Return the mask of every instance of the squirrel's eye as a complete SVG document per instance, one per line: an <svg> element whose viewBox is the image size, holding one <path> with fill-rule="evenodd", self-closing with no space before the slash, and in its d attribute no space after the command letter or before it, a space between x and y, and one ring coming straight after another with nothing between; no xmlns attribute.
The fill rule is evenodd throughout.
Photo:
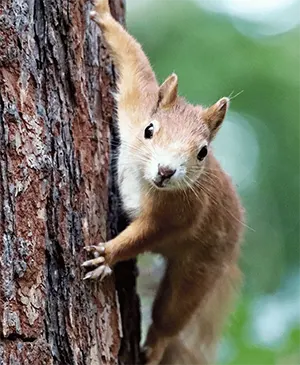
<svg viewBox="0 0 300 365"><path fill-rule="evenodd" d="M153 137L154 127L152 123L148 125L145 129L144 134L144 138L147 139L151 139Z"/></svg>
<svg viewBox="0 0 300 365"><path fill-rule="evenodd" d="M207 147L208 146L203 146L205 147L202 147L197 156L198 160L202 161L206 156L208 152Z"/></svg>

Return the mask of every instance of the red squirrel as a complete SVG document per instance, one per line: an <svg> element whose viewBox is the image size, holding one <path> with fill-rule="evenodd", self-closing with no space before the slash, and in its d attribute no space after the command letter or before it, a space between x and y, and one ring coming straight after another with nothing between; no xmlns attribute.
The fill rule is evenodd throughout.
<svg viewBox="0 0 300 365"><path fill-rule="evenodd" d="M133 258L142 253L151 252L160 254L166 259L166 269L153 305L152 322L145 340L144 351L147 365L168 364L211 364L214 360L215 350L229 302L240 282L241 275L237 263L239 255L243 223L243 209L230 179L213 156L211 144L223 121L229 105L229 99L224 97L208 108L199 105L194 106L178 95L178 77L173 73L159 86L147 57L139 44L111 15L108 0L95 0L91 18L99 25L118 74L116 99L120 145L118 164L118 181L123 208L131 220L131 224L115 238L107 242L85 247L87 251L94 254L94 258L84 262L82 266L93 268L86 274L85 279L102 279L111 272L115 263Z"/></svg>

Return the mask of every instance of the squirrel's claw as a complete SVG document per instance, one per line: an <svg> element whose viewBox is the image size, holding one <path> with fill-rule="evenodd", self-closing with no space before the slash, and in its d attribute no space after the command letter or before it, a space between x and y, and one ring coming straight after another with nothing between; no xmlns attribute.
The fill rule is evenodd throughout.
<svg viewBox="0 0 300 365"><path fill-rule="evenodd" d="M105 244L103 243L98 244L100 245L93 245L84 247L84 250L90 253L93 253L95 258L86 261L80 266L84 267L88 267L99 266L86 274L83 280L92 279L98 279L102 280L108 275L112 273L112 271L110 267L105 263Z"/></svg>
<svg viewBox="0 0 300 365"><path fill-rule="evenodd" d="M111 274L112 272L111 268L107 265L101 265L94 270L87 273L83 279L83 280L94 279L98 279L103 280L106 276Z"/></svg>
<svg viewBox="0 0 300 365"><path fill-rule="evenodd" d="M101 255L105 253L105 244L103 243L101 243L98 245L85 246L83 249L88 252L94 252L94 254L97 253ZM99 256L94 256L96 257L100 256L98 255Z"/></svg>
<svg viewBox="0 0 300 365"><path fill-rule="evenodd" d="M92 20L96 20L95 19L97 15L96 11L90 11L90 17Z"/></svg>
<svg viewBox="0 0 300 365"><path fill-rule="evenodd" d="M102 256L98 257L97 258L85 261L85 262L80 266L85 267L97 266L101 264L105 261L105 258Z"/></svg>
<svg viewBox="0 0 300 365"><path fill-rule="evenodd" d="M91 19L99 23L100 20L103 15L110 14L110 9L108 0L95 0L93 6L94 4L94 10L91 11L90 14Z"/></svg>

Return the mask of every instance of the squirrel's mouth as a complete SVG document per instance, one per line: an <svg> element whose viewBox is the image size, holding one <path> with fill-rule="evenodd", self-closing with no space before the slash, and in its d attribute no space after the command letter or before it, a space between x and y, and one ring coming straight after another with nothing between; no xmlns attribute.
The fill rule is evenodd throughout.
<svg viewBox="0 0 300 365"><path fill-rule="evenodd" d="M168 184L170 180L170 178L164 178L159 176L157 177L156 178L152 180L154 185L159 188L163 188L167 187Z"/></svg>

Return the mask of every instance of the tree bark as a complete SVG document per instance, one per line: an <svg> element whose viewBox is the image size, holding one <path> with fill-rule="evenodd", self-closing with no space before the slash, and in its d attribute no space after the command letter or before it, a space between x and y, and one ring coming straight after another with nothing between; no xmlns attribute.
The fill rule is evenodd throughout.
<svg viewBox="0 0 300 365"><path fill-rule="evenodd" d="M84 257L83 246L107 240L126 224L124 218L119 219L117 190L114 175L109 173L111 150L115 150L117 140L114 123L112 91L114 86L114 71L98 29L89 18L90 1L81 0L2 0L0 6L0 233L0 365L64 365L139 364L139 303L135 287L135 262L118 265L116 275L106 279L103 283L86 282L82 280L84 273L80 265ZM124 10L122 0L112 0L111 4L113 15L123 22Z"/></svg>

